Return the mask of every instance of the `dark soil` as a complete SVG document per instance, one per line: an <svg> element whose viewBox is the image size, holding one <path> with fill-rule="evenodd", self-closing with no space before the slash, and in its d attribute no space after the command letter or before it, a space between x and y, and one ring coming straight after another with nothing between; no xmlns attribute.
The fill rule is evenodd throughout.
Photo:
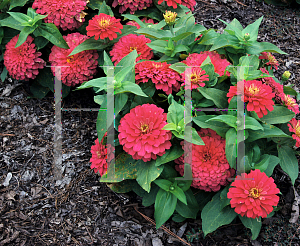
<svg viewBox="0 0 300 246"><path fill-rule="evenodd" d="M63 111L62 115L63 137L63 162L64 170L62 182L55 182L53 176L54 96L50 94L45 98L40 100L28 97L28 83L20 84L8 78L4 83L0 83L0 199L0 245L121 245L153 246L166 245L185 245L162 229L157 230L141 213L153 219L153 207L146 208L141 205L141 199L132 193L124 194L115 194L104 184L98 182L99 178L90 168L90 149L97 137L96 128L97 112L82 111L78 112ZM261 16L265 17L262 23L258 40L273 43L290 55L275 55L281 65L277 72L279 77L286 69L292 73L290 83L295 84L295 89L300 88L300 10L293 7L288 8L269 6L261 2L247 0L238 2L233 0L198 1L195 13L196 21L208 28L220 29L226 27L218 18L228 22L236 17L244 26L253 22ZM279 204L281 208L273 218L263 220L263 227L257 240L250 241L251 233L237 220L230 225L224 226L204 238L201 229L201 220L188 220L182 223L168 222L164 226L186 241L193 241L190 245L300 245L300 220L293 224L289 223L294 195L289 178L277 167L272 176L282 193ZM88 90L71 92L62 102L62 108L96 108L99 106L93 102L92 92ZM300 179L296 179L295 190L300 193ZM6 179L11 176L10 180L4 185Z"/></svg>

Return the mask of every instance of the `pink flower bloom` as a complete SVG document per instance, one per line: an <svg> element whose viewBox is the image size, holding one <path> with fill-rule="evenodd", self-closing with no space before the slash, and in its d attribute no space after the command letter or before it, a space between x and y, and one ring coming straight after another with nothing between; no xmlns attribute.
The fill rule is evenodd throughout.
<svg viewBox="0 0 300 246"><path fill-rule="evenodd" d="M28 36L25 42L20 46L16 48L15 47L19 37L19 35L14 37L7 43L5 52L4 53L4 64L7 69L10 76L15 79L28 81L30 79L35 79L39 72L38 69L42 69L45 65L45 61L38 57L42 55L42 53L36 51L35 45L33 42L34 39L30 36Z"/></svg>
<svg viewBox="0 0 300 246"><path fill-rule="evenodd" d="M151 48L150 48L145 44L150 43L151 43L151 40L143 35L129 34L125 36L124 36L116 43L114 45L111 51L110 50L110 54L112 57L112 61L116 63L113 64L116 65L121 61L121 59L130 53L134 50L137 50L137 53L141 55L135 60L138 61L144 59L150 60L153 56L153 53Z"/></svg>
<svg viewBox="0 0 300 246"><path fill-rule="evenodd" d="M33 9L37 9L36 13L43 15L48 15L44 20L45 22L50 23L54 23L57 27L61 27L64 30L68 30L66 29L73 30L79 28L83 23L85 21L84 16L85 18L86 13L82 12L88 7L86 7L88 0L35 0L32 6Z"/></svg>
<svg viewBox="0 0 300 246"><path fill-rule="evenodd" d="M259 55L259 59L264 59L269 61L265 64L268 65L272 66L270 67L274 66L274 67L277 71L279 63L278 62L274 56L269 52L263 52L262 52L260 57Z"/></svg>
<svg viewBox="0 0 300 246"><path fill-rule="evenodd" d="M170 149L171 145L170 138L171 140L172 134L170 130L161 130L166 124L167 114L163 112L163 109L158 107L153 104L144 104L135 107L129 111L131 112L127 114L120 120L120 124L118 129L119 133L119 141L125 151L131 155L133 159L141 159L145 162L149 161L152 159L156 160L157 156L162 156L165 152L166 149Z"/></svg>
<svg viewBox="0 0 300 246"><path fill-rule="evenodd" d="M284 95L283 102L285 106L296 114L300 113L299 112L299 107L295 99L294 99L288 95Z"/></svg>
<svg viewBox="0 0 300 246"><path fill-rule="evenodd" d="M49 60L52 66L51 69L55 77L55 66L61 66L61 81L68 86L75 86L76 84L80 84L93 78L93 76L96 72L96 69L98 64L97 60L99 56L96 50L86 50L71 56L68 56L74 49L76 47L87 39L88 37L79 33L72 33L62 37L66 41L70 49L65 49L55 46L52 47L51 52L49 56Z"/></svg>
<svg viewBox="0 0 300 246"><path fill-rule="evenodd" d="M156 89L162 89L167 94L171 94L173 89L173 91L178 92L180 88L180 85L181 77L177 72L170 68L169 69L170 65L165 62L162 63L153 61L142 61L144 62L137 63L135 67L136 79L136 83L138 84L141 82L145 83L149 81L151 79L152 81L155 85Z"/></svg>
<svg viewBox="0 0 300 246"><path fill-rule="evenodd" d="M264 172L262 172L258 169L252 171L248 174L244 173L240 176L237 176L236 180L230 186L235 186L229 189L227 196L230 200L231 207L235 208L235 212L241 215L246 217L255 219L260 217L265 218L273 211L273 206L277 206L279 199L277 195L280 191L276 186L272 177L268 177Z"/></svg>
<svg viewBox="0 0 300 246"><path fill-rule="evenodd" d="M205 74L205 70L201 70L203 69L199 67L192 67L191 72L191 80L190 78L191 84L191 89L197 89L199 87L204 87L205 85L205 81L209 81L209 75L207 75ZM184 78L186 77L187 71L185 71L182 76ZM185 82L182 84L185 85Z"/></svg>
<svg viewBox="0 0 300 246"><path fill-rule="evenodd" d="M216 192L216 191L220 190L221 186L226 186L228 183L228 178L232 177L235 173L234 169L231 169L225 155L225 140L220 137L216 132L210 129L206 129L202 128L198 133L201 137L205 144L206 145L199 145L191 144L191 149L188 153L192 153L191 159L191 164L193 180L191 186L198 189L204 190L209 192L212 191ZM183 177L184 171L184 154L181 157L175 160L175 163L180 164L175 166L175 168ZM181 143L183 146L183 141Z"/></svg>
<svg viewBox="0 0 300 246"><path fill-rule="evenodd" d="M177 5L183 5L187 7L193 11L194 11L194 6L196 5L196 1L194 0L181 0L183 1L179 0L159 0L158 3L158 4L162 4L163 2L167 2L167 6L172 6L175 10L177 7Z"/></svg>
<svg viewBox="0 0 300 246"><path fill-rule="evenodd" d="M119 13L123 13L124 12L129 8L130 10L130 14L134 14L136 12L134 11L145 9L151 6L152 6L153 1L151 0L114 0L112 6L113 7L115 8L116 7L120 4Z"/></svg>
<svg viewBox="0 0 300 246"><path fill-rule="evenodd" d="M288 125L289 129L290 132L294 133L296 133L292 135L293 139L297 140L296 141L296 147L300 147L300 121L295 119L296 118L294 118L290 120Z"/></svg>
<svg viewBox="0 0 300 246"><path fill-rule="evenodd" d="M95 40L108 38L111 40L117 38L117 32L122 33L120 29L123 29L123 25L120 22L121 20L106 14L102 13L99 13L101 14L94 16L90 21L89 19L89 24L86 28L87 32L87 36L91 36L89 37L95 36Z"/></svg>

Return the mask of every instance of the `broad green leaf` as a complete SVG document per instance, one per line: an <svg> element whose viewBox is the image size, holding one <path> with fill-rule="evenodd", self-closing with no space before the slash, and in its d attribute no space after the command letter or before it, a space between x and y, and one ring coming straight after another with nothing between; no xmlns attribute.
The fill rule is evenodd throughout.
<svg viewBox="0 0 300 246"><path fill-rule="evenodd" d="M14 12L6 12L9 14L16 20L21 24L26 23L28 23L28 21L32 21L34 20L30 17L22 13Z"/></svg>
<svg viewBox="0 0 300 246"><path fill-rule="evenodd" d="M97 9L99 10L100 9L103 2L103 0L89 0L89 3L87 5L88 7L94 10Z"/></svg>
<svg viewBox="0 0 300 246"><path fill-rule="evenodd" d="M171 181L163 179L157 179L153 181L154 183L162 189L166 191L169 191L170 186L174 184L171 182Z"/></svg>
<svg viewBox="0 0 300 246"><path fill-rule="evenodd" d="M285 171L288 174L291 179L293 186L294 184L296 179L297 179L299 171L298 161L295 155L295 152L291 147L283 145L284 146L277 145L278 152L278 156L280 160L280 166L284 172Z"/></svg>
<svg viewBox="0 0 300 246"><path fill-rule="evenodd" d="M226 31L231 34L232 33L228 31L233 31L232 35L235 35L239 40L243 40L243 35L241 30L234 25L233 25L230 23L228 23L220 19L218 19L222 22L227 25L225 31Z"/></svg>
<svg viewBox="0 0 300 246"><path fill-rule="evenodd" d="M1 74L1 81L4 82L7 76L8 72L8 71L5 66L4 66L3 70Z"/></svg>
<svg viewBox="0 0 300 246"><path fill-rule="evenodd" d="M136 22L140 25L141 28L146 28L146 24L140 20L137 16L129 14L123 14L121 15L130 20L132 20Z"/></svg>
<svg viewBox="0 0 300 246"><path fill-rule="evenodd" d="M107 131L107 113L106 109L107 105L107 100L105 100L101 106L99 111L98 113L96 127L98 138L98 139L102 139L105 134Z"/></svg>
<svg viewBox="0 0 300 246"><path fill-rule="evenodd" d="M277 156L271 155L269 155L270 157L268 166L264 171L269 178L272 174L275 167L280 161L280 160Z"/></svg>
<svg viewBox="0 0 300 246"><path fill-rule="evenodd" d="M103 102L107 100L107 95L105 94L101 95L98 95L94 96L94 102L100 105L100 107L103 103Z"/></svg>
<svg viewBox="0 0 300 246"><path fill-rule="evenodd" d="M208 45L213 45L214 43L220 35L220 34L215 31L216 30L211 29L206 32L205 31L203 36L204 37L202 37L200 42L197 44Z"/></svg>
<svg viewBox="0 0 300 246"><path fill-rule="evenodd" d="M138 51L134 50L127 55L121 59L121 60L115 68L115 74L117 74L124 68L128 66L134 65L136 61L136 59L138 56L137 52ZM135 83L135 80L133 79L132 83ZM135 73L134 76L132 77L135 77Z"/></svg>
<svg viewBox="0 0 300 246"><path fill-rule="evenodd" d="M213 88L197 87L198 91L206 98L212 100L218 108L225 108L228 106L227 95L226 97L227 93L226 92L218 89Z"/></svg>
<svg viewBox="0 0 300 246"><path fill-rule="evenodd" d="M191 35L192 34L194 33L192 32L185 32L183 33L182 33L178 35L177 35L171 39L174 41L178 41L183 39Z"/></svg>
<svg viewBox="0 0 300 246"><path fill-rule="evenodd" d="M114 99L115 105L114 103L115 110L114 115L115 113L115 118L123 108L127 102L128 98L128 95L123 93L121 94L119 94L115 95L115 101Z"/></svg>
<svg viewBox="0 0 300 246"><path fill-rule="evenodd" d="M4 36L4 31L3 27L0 27L0 45Z"/></svg>
<svg viewBox="0 0 300 246"><path fill-rule="evenodd" d="M176 62L178 63L175 63L169 66L171 67L168 67L179 73L180 74L185 72L186 68L190 67L185 64L181 62Z"/></svg>
<svg viewBox="0 0 300 246"><path fill-rule="evenodd" d="M176 196L177 199L186 205L187 205L187 202L185 194L181 188L177 186L176 185L174 190L170 190L171 193Z"/></svg>
<svg viewBox="0 0 300 246"><path fill-rule="evenodd" d="M45 87L41 85L40 85L35 79L33 83L30 87L30 90L35 98L41 99L45 97L48 93L51 90L47 87Z"/></svg>
<svg viewBox="0 0 300 246"><path fill-rule="evenodd" d="M284 93L288 95L297 96L297 92L292 88L287 86L283 86L284 92Z"/></svg>
<svg viewBox="0 0 300 246"><path fill-rule="evenodd" d="M32 27L25 26L20 33L19 36L18 40L15 46L15 48L16 48L22 45L26 40L29 34L31 34L35 29L36 28Z"/></svg>
<svg viewBox="0 0 300 246"><path fill-rule="evenodd" d="M125 78L130 72L134 74L135 74L135 69L134 71L135 65L134 63L133 65L129 65L125 67L123 67L121 71L118 72L115 76L115 80L118 82L123 82Z"/></svg>
<svg viewBox="0 0 300 246"><path fill-rule="evenodd" d="M266 42L256 42L250 46L247 46L246 49L246 53L251 54L259 54L263 52L269 52L282 54L286 55L288 54L279 49L276 45Z"/></svg>
<svg viewBox="0 0 300 246"><path fill-rule="evenodd" d="M74 49L69 55L69 56L74 55L83 51L88 50L100 50L105 49L108 45L109 44L105 44L103 41L97 40L95 40L94 37L91 37L80 44L76 47Z"/></svg>
<svg viewBox="0 0 300 246"><path fill-rule="evenodd" d="M249 116L245 116L245 129L258 130L262 130L264 129L260 123L255 119Z"/></svg>
<svg viewBox="0 0 300 246"><path fill-rule="evenodd" d="M116 183L107 183L107 186L113 191L117 193L126 193L131 191L135 185L136 182L133 180L124 180L124 181ZM102 179L104 180L105 175L103 175L100 180L100 183Z"/></svg>
<svg viewBox="0 0 300 246"><path fill-rule="evenodd" d="M105 89L106 91L107 87L107 77L100 77L102 78L98 78L90 80L86 82L85 82L75 89L76 90L84 89L88 88L93 87L99 88L103 90Z"/></svg>
<svg viewBox="0 0 300 246"><path fill-rule="evenodd" d="M106 52L105 50L103 51L104 63L102 69L103 69L105 74L106 74L107 76L108 72L107 70L109 66L110 67L114 68L114 66L110 58Z"/></svg>
<svg viewBox="0 0 300 246"><path fill-rule="evenodd" d="M237 127L237 118L236 116L228 115L220 115L215 117L214 117L207 120L206 122L212 121L216 121L223 122L232 127L236 129Z"/></svg>
<svg viewBox="0 0 300 246"><path fill-rule="evenodd" d="M38 26L34 33L35 36L42 36L58 47L66 49L71 49L63 38L57 27L52 23L42 23L42 25ZM79 46L75 47L78 48L78 47Z"/></svg>
<svg viewBox="0 0 300 246"><path fill-rule="evenodd" d="M192 143L196 145L205 145L205 144L197 132L195 128L192 128Z"/></svg>
<svg viewBox="0 0 300 246"><path fill-rule="evenodd" d="M234 209L228 206L222 209L221 204L222 204L220 198L220 192L218 192L212 199L211 201L206 204L201 213L202 225L202 229L204 233L204 236L214 231L221 226L224 225L230 224L237 215L237 214L234 210Z"/></svg>
<svg viewBox="0 0 300 246"><path fill-rule="evenodd" d="M164 166L160 167L155 166L155 160L153 160L151 161L146 163L141 161L137 167L137 177L136 179L140 186L149 193L150 191L151 186L151 182L157 178L161 173L163 171L163 167Z"/></svg>
<svg viewBox="0 0 300 246"><path fill-rule="evenodd" d="M237 133L235 129L232 128L228 130L226 134L226 140L225 151L227 160L231 168L236 168L237 147Z"/></svg>
<svg viewBox="0 0 300 246"><path fill-rule="evenodd" d="M176 176L177 178L178 174L177 172L174 168L172 164L170 165L164 165L164 167L163 171L160 176L160 177L164 179L173 180Z"/></svg>
<svg viewBox="0 0 300 246"><path fill-rule="evenodd" d="M45 68L39 71L39 73L35 79L40 84L45 87L49 88L53 93L54 91L54 77L50 67L45 67Z"/></svg>
<svg viewBox="0 0 300 246"><path fill-rule="evenodd" d="M165 191L162 189L160 189L157 194L157 196L155 202L155 209L154 216L156 224L156 229L160 228L167 220L171 217L175 210L177 202L177 198L172 193Z"/></svg>
<svg viewBox="0 0 300 246"><path fill-rule="evenodd" d="M36 37L34 39L34 43L36 46L37 50L39 50L45 47L49 42L48 40L41 36Z"/></svg>
<svg viewBox="0 0 300 246"><path fill-rule="evenodd" d="M105 1L103 1L100 7L98 14L102 13L112 16L114 16L113 12L110 7L110 6L107 5Z"/></svg>
<svg viewBox="0 0 300 246"><path fill-rule="evenodd" d="M260 18L253 23L248 25L242 32L243 36L244 35L247 33L249 33L250 37L249 41L255 41L257 40L259 27L263 19L263 16L260 17Z"/></svg>
<svg viewBox="0 0 300 246"><path fill-rule="evenodd" d="M239 215L240 220L242 221L243 225L251 230L252 235L251 239L254 240L258 237L260 230L261 230L262 222L257 219L255 219L244 216Z"/></svg>
<svg viewBox="0 0 300 246"><path fill-rule="evenodd" d="M183 180L178 179L176 180L177 182L177 186L181 188L184 192L188 190L190 187L193 180L191 179L192 180L187 180L183 179Z"/></svg>
<svg viewBox="0 0 300 246"><path fill-rule="evenodd" d="M184 117L184 110L185 110L184 106L178 103L173 99L171 104L168 109L167 120L168 123L174 123L176 126Z"/></svg>
<svg viewBox="0 0 300 246"><path fill-rule="evenodd" d="M268 124L275 124L286 123L292 119L295 115L295 113L283 106L274 106L274 110L273 110L267 113L269 114L263 116L260 120L265 122Z"/></svg>
<svg viewBox="0 0 300 246"><path fill-rule="evenodd" d="M10 4L9 11L14 8L19 6L23 6L29 1L27 0L11 0Z"/></svg>
<svg viewBox="0 0 300 246"><path fill-rule="evenodd" d="M180 157L183 153L184 152L181 146L180 146L173 144L170 149L166 150L166 153L163 155L162 156L158 156L156 160L156 166L159 166L163 164L167 163L176 159Z"/></svg>
<svg viewBox="0 0 300 246"><path fill-rule="evenodd" d="M134 32L145 35L147 37L153 38L157 39L166 40L169 38L172 38L172 35L170 31L168 30L158 30L151 28L141 28Z"/></svg>
<svg viewBox="0 0 300 246"><path fill-rule="evenodd" d="M4 26L9 27L20 31L24 28L23 25L22 27L20 23L11 16L8 16L10 17L4 19L0 21L1 26Z"/></svg>
<svg viewBox="0 0 300 246"><path fill-rule="evenodd" d="M171 123L167 124L161 129L166 130L176 130L177 128L177 127L174 123Z"/></svg>
<svg viewBox="0 0 300 246"><path fill-rule="evenodd" d="M123 83L122 81L122 86L119 88L115 89L115 94L123 93L128 92L132 93L136 95L144 97L148 97L142 90L139 85L136 84L128 81L124 81Z"/></svg>
<svg viewBox="0 0 300 246"><path fill-rule="evenodd" d="M184 45L180 44L178 45L176 45L175 48L173 52L173 56L172 57L177 53L184 51L188 51L189 49L190 48Z"/></svg>
<svg viewBox="0 0 300 246"><path fill-rule="evenodd" d="M257 163L254 165L255 169L259 169L262 173L263 172L267 169L270 159L270 155L264 154L261 158L261 160Z"/></svg>
<svg viewBox="0 0 300 246"><path fill-rule="evenodd" d="M221 34L218 38L214 40L214 44L213 45L210 49L209 51L213 51L224 47L232 47L236 49L245 49L239 45L239 39L237 37L230 35Z"/></svg>
<svg viewBox="0 0 300 246"><path fill-rule="evenodd" d="M165 53L166 51L166 49L164 48L168 47L168 42L166 41L160 40L156 40L154 41L150 42L152 43L147 43L147 46L152 49L162 53Z"/></svg>
<svg viewBox="0 0 300 246"><path fill-rule="evenodd" d="M152 183L150 193L146 193L146 194L143 198L142 205L146 207L151 205L154 204L155 200L157 196L157 194L160 189L157 185L154 184L156 183Z"/></svg>

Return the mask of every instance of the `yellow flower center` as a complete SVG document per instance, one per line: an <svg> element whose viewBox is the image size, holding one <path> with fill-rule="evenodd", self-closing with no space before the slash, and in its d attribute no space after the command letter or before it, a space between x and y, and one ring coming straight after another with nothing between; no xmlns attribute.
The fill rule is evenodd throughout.
<svg viewBox="0 0 300 246"><path fill-rule="evenodd" d="M149 126L148 125L144 123L143 125L142 123L140 128L142 132L147 132L149 128Z"/></svg>
<svg viewBox="0 0 300 246"><path fill-rule="evenodd" d="M153 63L153 65L155 68L159 68L163 66L162 65L161 63Z"/></svg>
<svg viewBox="0 0 300 246"><path fill-rule="evenodd" d="M102 20L98 20L98 23L100 27L104 29L105 28L109 26L110 25L110 21L107 19L100 19Z"/></svg>
<svg viewBox="0 0 300 246"><path fill-rule="evenodd" d="M130 52L132 52L132 51L137 49L137 47L130 47Z"/></svg>
<svg viewBox="0 0 300 246"><path fill-rule="evenodd" d="M73 61L74 56L71 56L67 58L67 62L70 63Z"/></svg>
<svg viewBox="0 0 300 246"><path fill-rule="evenodd" d="M254 198L259 198L260 196L261 191L262 193L262 189L255 188L251 188L249 192L249 196L253 197Z"/></svg>
<svg viewBox="0 0 300 246"><path fill-rule="evenodd" d="M101 155L100 151L97 151L97 157L100 158L101 156Z"/></svg>
<svg viewBox="0 0 300 246"><path fill-rule="evenodd" d="M300 137L300 125L298 120L297 123L295 126L293 126L295 130L295 134Z"/></svg>
<svg viewBox="0 0 300 246"><path fill-rule="evenodd" d="M251 86L250 84L249 91L252 95L255 95L259 93L259 88L252 84Z"/></svg>

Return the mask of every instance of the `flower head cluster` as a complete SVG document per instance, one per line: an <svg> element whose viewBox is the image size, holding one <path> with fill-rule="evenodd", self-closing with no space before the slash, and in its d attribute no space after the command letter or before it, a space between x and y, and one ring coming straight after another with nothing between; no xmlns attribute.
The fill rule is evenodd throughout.
<svg viewBox="0 0 300 246"><path fill-rule="evenodd" d="M138 28L136 29L140 29L140 25L136 22L134 21L130 21L125 24L127 25L135 26ZM148 19L145 17L141 19L142 22L156 24L153 19Z"/></svg>
<svg viewBox="0 0 300 246"><path fill-rule="evenodd" d="M296 147L300 147L300 121L295 119L296 118L294 118L290 120L288 125L289 129L290 132L294 133L296 133L292 135L293 139L297 140L296 141Z"/></svg>
<svg viewBox="0 0 300 246"><path fill-rule="evenodd" d="M261 118L268 113L267 110L271 111L275 108L273 108L274 102L272 99L275 95L275 93L272 93L272 88L264 83L263 85L261 81L255 80L248 81L242 80L244 81L239 81L236 86L231 86L228 93L227 92L227 97L229 97L228 102L230 102L232 97L238 95L242 95L244 90L244 98L242 97L243 102L248 102L247 109L249 111L255 111L257 114L259 118Z"/></svg>
<svg viewBox="0 0 300 246"><path fill-rule="evenodd" d="M119 133L119 141L125 151L131 155L133 159L141 159L145 162L149 161L165 154L165 149L170 149L171 145L170 140L173 134L168 130L161 130L166 124L167 114L163 112L163 109L158 107L153 104L144 104L135 107L127 114L120 120L120 124L118 129Z"/></svg>
<svg viewBox="0 0 300 246"><path fill-rule="evenodd" d="M177 5L183 5L187 7L193 11L194 11L194 6L196 5L196 1L194 0L159 0L158 3L159 4L160 4L166 1L167 2L167 6L172 6L175 10L177 7Z"/></svg>
<svg viewBox="0 0 300 246"><path fill-rule="evenodd" d="M83 51L74 55L70 56L69 55L74 49L76 47L87 39L88 37L79 33L72 33L62 37L64 38L70 48L71 49L65 49L55 46L52 47L51 52L49 56L49 60L52 66L51 69L55 77L55 72L56 66L61 66L61 80L65 85L70 86L75 86L76 84L80 84L88 80L92 79L94 74L96 73L96 69L98 64L97 60L99 56L96 50L89 50Z"/></svg>
<svg viewBox="0 0 300 246"><path fill-rule="evenodd" d="M30 79L34 79L39 73L38 69L42 69L45 65L45 61L38 57L42 55L42 52L37 52L35 46L33 42L34 39L30 36L28 36L25 42L20 46L16 48L15 47L19 37L19 35L14 37L7 43L6 48L4 55L4 64L8 71L9 75L15 79L28 81Z"/></svg>
<svg viewBox="0 0 300 246"><path fill-rule="evenodd" d="M181 77L177 72L170 68L169 69L170 65L165 62L161 63L162 62L148 61L142 61L144 62L137 63L135 67L135 71L136 75L135 77L137 85L141 82L145 83L149 81L150 78L155 85L156 89L162 89L167 94L171 94L172 90L176 92L180 90L180 85Z"/></svg>
<svg viewBox="0 0 300 246"><path fill-rule="evenodd" d="M190 77L191 85L191 89L196 89L199 87L204 87L205 85L205 81L209 81L209 75L207 75L205 74L205 70L201 70L203 69L199 67L192 67ZM185 71L182 76L184 79L187 74L189 72ZM186 84L185 79L183 85L185 85Z"/></svg>
<svg viewBox="0 0 300 246"><path fill-rule="evenodd" d="M274 67L277 71L279 63L278 62L274 56L269 52L263 52L262 52L260 57L259 55L259 59L269 60L268 61L266 64L266 65L270 65L271 67L274 66Z"/></svg>
<svg viewBox="0 0 300 246"><path fill-rule="evenodd" d="M273 211L273 206L277 206L279 199L277 195L280 191L276 186L272 177L268 177L264 172L262 172L258 169L252 170L249 174L243 173L240 177L239 175L231 185L232 186L226 196L230 199L231 208L235 208L235 212L241 215L246 217L255 219L260 217L265 218Z"/></svg>
<svg viewBox="0 0 300 246"><path fill-rule="evenodd" d="M150 59L153 57L153 53L152 49L147 46L146 44L151 42L151 40L143 35L129 34L120 39L114 46L110 52L111 57L112 55L112 61L116 63L114 64L117 65L121 60L121 59L130 53L134 50L137 50L137 53L141 55L135 60L138 61L142 59Z"/></svg>
<svg viewBox="0 0 300 246"><path fill-rule="evenodd" d="M205 52L200 52L200 54L196 53L190 54L183 63L184 63L189 66L191 66L200 67L202 64L207 58L209 55L212 64L213 64L215 71L215 73L220 74L218 75L223 76L226 68L227 68L228 65L232 65L225 59L222 59L220 55L217 53L213 51L214 52L207 51L203 51ZM227 70L226 72L226 76L230 76L229 72Z"/></svg>
<svg viewBox="0 0 300 246"><path fill-rule="evenodd" d="M299 106L296 101L296 100L291 97L292 96L286 95L284 94L283 102L285 106L296 114L300 113L299 112Z"/></svg>
<svg viewBox="0 0 300 246"><path fill-rule="evenodd" d="M112 7L116 7L120 4L119 13L123 13L124 12L129 8L130 10L130 14L134 14L136 12L134 11L145 9L151 6L152 6L153 0L114 0L112 4Z"/></svg>
<svg viewBox="0 0 300 246"><path fill-rule="evenodd" d="M48 15L44 20L49 23L54 23L57 27L61 27L64 30L68 30L66 29L73 30L79 28L85 20L84 18L86 14L82 11L86 9L86 6L89 0L35 0L32 6L33 9L37 9L36 13L44 15Z"/></svg>
<svg viewBox="0 0 300 246"><path fill-rule="evenodd" d="M95 141L95 145L92 146L91 149L92 156L90 160L91 163L92 161L91 169L95 168L94 169L95 174L96 173L99 171L100 176L103 176L107 171L107 161L110 162L113 158L113 154L111 150L111 146L109 143L107 146L103 144L103 142L104 138L108 135L107 134L106 132L100 144L98 137Z"/></svg>
<svg viewBox="0 0 300 246"><path fill-rule="evenodd" d="M199 145L191 144L188 146L192 149L188 152L193 154L187 158L192 158L191 163L192 172L193 180L191 185L192 187L207 191L216 191L220 190L221 186L224 186L228 184L228 178L232 177L235 173L234 169L231 169L225 155L225 140L220 137L216 132L210 129L206 129L202 128L198 133L201 137L205 144L206 145ZM184 155L174 161L179 165L175 165L175 169L182 175L184 174ZM183 146L183 141L181 143Z"/></svg>
<svg viewBox="0 0 300 246"><path fill-rule="evenodd" d="M89 24L86 28L87 32L87 36L91 36L89 37L95 36L95 40L102 39L104 39L108 37L110 40L117 38L117 32L122 33L120 29L123 29L123 25L120 22L121 20L106 14L102 13L99 13L101 14L94 16L90 21L89 19Z"/></svg>
<svg viewBox="0 0 300 246"><path fill-rule="evenodd" d="M173 25L175 22L177 15L177 13L175 12L170 11L166 11L166 12L167 13L163 14L165 21L168 25Z"/></svg>

